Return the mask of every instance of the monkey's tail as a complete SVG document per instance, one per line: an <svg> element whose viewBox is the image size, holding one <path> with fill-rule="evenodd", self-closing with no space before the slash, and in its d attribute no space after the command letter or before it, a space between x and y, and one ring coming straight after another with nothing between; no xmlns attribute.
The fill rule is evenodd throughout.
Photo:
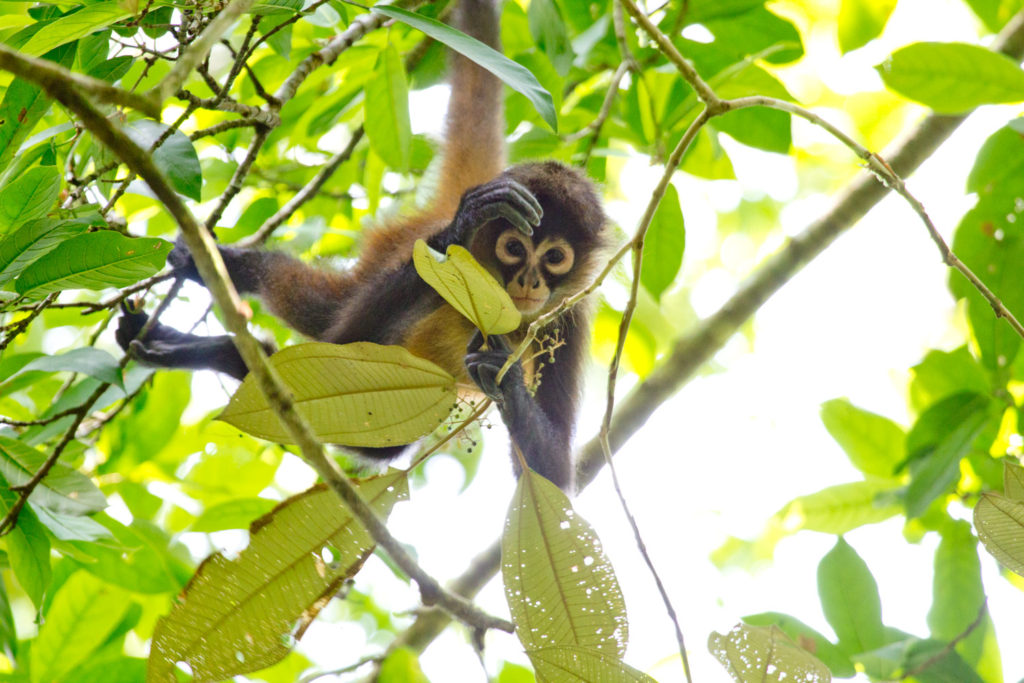
<svg viewBox="0 0 1024 683"><path fill-rule="evenodd" d="M417 209L412 214L394 218L368 232L357 271L370 274L393 268L408 260L415 240L429 238L449 223L455 213L462 195L467 189L494 179L505 169L503 86L498 78L466 58L453 53L449 71L451 92L447 113L440 168L432 198L427 206ZM460 30L500 51L500 0L459 0L454 15L454 23Z"/></svg>

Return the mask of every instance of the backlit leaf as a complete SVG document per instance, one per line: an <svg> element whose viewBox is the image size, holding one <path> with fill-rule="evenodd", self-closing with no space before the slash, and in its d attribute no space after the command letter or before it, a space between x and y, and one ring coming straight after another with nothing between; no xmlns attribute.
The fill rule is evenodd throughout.
<svg viewBox="0 0 1024 683"><path fill-rule="evenodd" d="M268 514L251 525L249 546L233 561L222 554L213 555L202 564L169 615L160 620L154 633L148 681L173 681L176 661L189 663L195 681L219 681L236 675L268 667L289 653L296 640L345 580L357 573L375 545L368 533L351 515L333 492L321 485L285 501ZM407 497L405 472L394 472L358 484L359 493L378 515L386 518L395 502Z"/></svg>
<svg viewBox="0 0 1024 683"><path fill-rule="evenodd" d="M819 596L826 619L839 639L838 646L845 654L855 654L879 647L885 643L885 632L881 617L881 605L877 584L865 562L847 542L840 537L833 548L823 558L819 564L817 575Z"/></svg>
<svg viewBox="0 0 1024 683"><path fill-rule="evenodd" d="M609 683L655 683L654 679L624 663L610 653L579 647L564 646L535 649L527 652L534 667L538 680L542 683L591 683L607 681Z"/></svg>
<svg viewBox="0 0 1024 683"><path fill-rule="evenodd" d="M989 553L1008 569L1024 577L1024 502L1017 501L994 492L985 492L980 498L974 509L974 522L979 538Z"/></svg>
<svg viewBox="0 0 1024 683"><path fill-rule="evenodd" d="M493 276L476 261L468 250L458 245L449 246L443 259L422 240L418 240L414 246L413 261L418 274L450 304L485 334L504 334L519 328L521 315L505 289L496 282Z"/></svg>
<svg viewBox="0 0 1024 683"><path fill-rule="evenodd" d="M41 608L46 591L49 586L52 574L50 559L51 545L44 528L30 508L23 508L19 514L17 523L5 537L6 548L9 564L19 584L37 608ZM16 502L18 495L4 482L0 482L0 514L7 515Z"/></svg>
<svg viewBox="0 0 1024 683"><path fill-rule="evenodd" d="M838 35L840 48L843 53L851 51L863 46L881 34L896 4L896 0L842 0L838 20Z"/></svg>
<svg viewBox="0 0 1024 683"><path fill-rule="evenodd" d="M828 683L831 679L831 674L825 665L808 652L797 645L776 626L754 626L746 624L738 624L726 636L713 631L708 640L708 649L723 665L737 683L783 683L791 681L800 681L804 683Z"/></svg>
<svg viewBox="0 0 1024 683"><path fill-rule="evenodd" d="M653 217L644 242L641 270L641 283L655 299L660 299L661 294L672 284L681 267L685 245L685 227L677 190L670 183L666 188L666 192Z"/></svg>
<svg viewBox="0 0 1024 683"><path fill-rule="evenodd" d="M846 453L852 463L862 472L869 475L888 478L895 477L897 468L905 459L906 432L893 421L855 406L845 399L836 399L823 403L821 411L821 419L828 431Z"/></svg>
<svg viewBox="0 0 1024 683"><path fill-rule="evenodd" d="M629 637L624 600L611 564L605 555L598 538L588 523L576 514L565 494L542 476L527 470L520 478L506 522L502 540L502 572L506 597L518 637L527 650L556 646L573 646L594 650L617 658L623 655Z"/></svg>
<svg viewBox="0 0 1024 683"><path fill-rule="evenodd" d="M356 446L392 446L410 443L435 429L447 416L456 399L454 378L429 361L416 357L401 347L358 342L345 345L310 343L287 347L272 356L270 360L295 398L297 408L321 439L328 442ZM272 441L291 443L291 438L250 375L242 383L219 418L250 434Z"/></svg>
<svg viewBox="0 0 1024 683"><path fill-rule="evenodd" d="M1024 100L1024 71L1010 58L979 46L957 43L920 42L912 44L898 50L877 68L888 88L910 99L924 104L938 113L953 114L969 111L983 104L1018 102Z"/></svg>

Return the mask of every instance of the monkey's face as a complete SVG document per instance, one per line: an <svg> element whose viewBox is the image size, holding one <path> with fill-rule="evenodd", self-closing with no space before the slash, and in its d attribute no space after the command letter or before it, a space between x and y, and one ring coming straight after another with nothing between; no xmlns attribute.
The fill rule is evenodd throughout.
<svg viewBox="0 0 1024 683"><path fill-rule="evenodd" d="M500 233L495 245L495 253L508 292L520 312L527 317L539 314L551 300L560 283L572 271L575 261L575 252L567 240L559 236L540 236L528 237L515 228Z"/></svg>

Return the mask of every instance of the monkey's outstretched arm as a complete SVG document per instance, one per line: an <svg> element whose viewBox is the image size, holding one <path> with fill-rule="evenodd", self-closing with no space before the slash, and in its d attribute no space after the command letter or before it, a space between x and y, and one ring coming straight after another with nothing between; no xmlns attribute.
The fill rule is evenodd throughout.
<svg viewBox="0 0 1024 683"><path fill-rule="evenodd" d="M502 335L491 335L488 340L491 350L480 350L483 338L478 332L470 342L465 361L470 376L483 392L495 402L514 444L522 453L529 467L568 492L572 491L574 474L571 458L571 441L575 418L575 398L572 394L572 386L560 381L554 370L568 370L553 365L540 384L537 396L531 396L525 385L522 367L518 362L512 365L499 385L496 380L499 371L512 351L507 341ZM513 452L513 461L517 474L520 468L518 459Z"/></svg>
<svg viewBox="0 0 1024 683"><path fill-rule="evenodd" d="M131 312L127 306L122 305L123 314L119 320L115 335L118 344L125 350L129 350L136 359L146 364L161 367L195 369L210 369L225 373L240 380L249 372L230 336L226 335L208 337L184 333L157 322L142 339L135 339L150 317L145 312ZM274 350L265 343L268 354Z"/></svg>

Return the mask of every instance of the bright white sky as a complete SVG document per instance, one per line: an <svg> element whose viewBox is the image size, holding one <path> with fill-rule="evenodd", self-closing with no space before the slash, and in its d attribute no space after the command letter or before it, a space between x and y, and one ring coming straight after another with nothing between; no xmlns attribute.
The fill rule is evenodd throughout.
<svg viewBox="0 0 1024 683"><path fill-rule="evenodd" d="M715 359L726 371L696 379L658 413L618 456L620 478L653 558L681 616L696 682L729 681L725 671L705 650L710 631L726 631L745 615L768 610L784 611L831 636L818 604L815 575L818 562L834 543L834 536L805 532L780 543L773 566L756 574L718 571L707 558L729 535L752 538L774 512L795 496L859 477L817 418L821 402L840 396L906 424L906 371L931 348L952 349L964 342L946 286L947 272L918 218L901 200L889 198L758 312L753 347L736 339ZM415 543L422 566L439 577L458 575L472 556L499 535L513 487L500 427L488 433L489 451L476 483L460 496L461 470L444 458L430 463L430 486L414 492L412 503L398 506L389 524L398 538ZM901 0L882 39L840 59L832 36L804 36L809 55L799 72L783 75L796 97L819 81L838 93L852 93L883 88L872 67L898 46L917 40L974 40L976 23L960 0ZM605 476L576 500L577 510L596 528L618 573L630 613L631 639L626 661L664 682L682 679L671 628ZM934 536L917 546L905 544L899 520L851 532L847 537L878 579L886 624L926 637ZM729 210L743 193L766 193L785 202L795 196L800 182L788 158L731 146L729 150L741 184L698 182L680 174L676 179L687 224L687 263L696 263L715 246L715 210ZM972 200L964 195L964 180L977 149L986 136L1019 112L1018 106L979 111L908 183L947 238ZM983 554L990 608L998 630L1007 681L1024 676L1020 615L1024 613L1024 596L998 576L994 560ZM300 643L301 650L325 668L346 666L367 652L361 626L331 621L332 604ZM484 681L479 664L462 635L449 632L422 659L427 674L435 681ZM660 171L637 159L622 176L629 202L609 204L608 210L624 229L631 232ZM373 558L355 584L384 586L373 594L397 612L416 607L419 598ZM695 284L693 303L702 316L714 311L737 285L729 273L716 270ZM794 235L829 207L829 196L793 200L783 214L782 232ZM444 107L437 88L414 99L418 130L439 130ZM603 376L596 372L579 437L592 437L603 409ZM514 637L490 636L486 656L491 672L501 658L526 661ZM499 584L493 582L480 598L485 609L507 612ZM793 129L797 143L827 141L821 132L798 120ZM727 246L734 259L753 265L760 259L741 239ZM211 377L196 376L196 395L216 396ZM842 112L821 112L846 130ZM837 144L835 158L856 160Z"/></svg>

